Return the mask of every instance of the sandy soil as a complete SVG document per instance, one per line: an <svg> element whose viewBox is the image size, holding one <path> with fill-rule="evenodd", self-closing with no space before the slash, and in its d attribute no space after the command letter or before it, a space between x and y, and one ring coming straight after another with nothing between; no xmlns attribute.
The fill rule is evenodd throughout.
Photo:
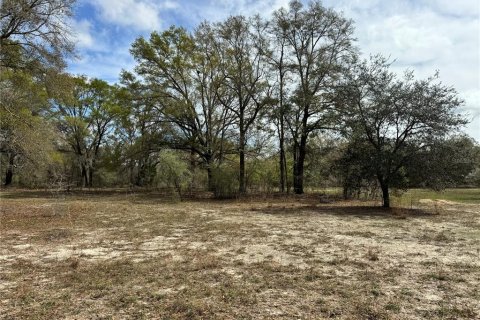
<svg viewBox="0 0 480 320"><path fill-rule="evenodd" d="M189 319L193 318L254 319L476 319L480 315L480 206L443 201L422 200L419 208L383 210L362 202L340 202L323 204L313 197L269 200L167 202L157 198L138 195L76 195L59 198L35 193L3 193L1 197L0 228L0 319L119 319L130 318Z"/></svg>

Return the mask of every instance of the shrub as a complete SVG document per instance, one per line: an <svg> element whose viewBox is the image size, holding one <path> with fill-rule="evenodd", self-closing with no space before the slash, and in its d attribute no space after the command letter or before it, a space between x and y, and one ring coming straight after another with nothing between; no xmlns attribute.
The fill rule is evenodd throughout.
<svg viewBox="0 0 480 320"><path fill-rule="evenodd" d="M159 187L164 187L173 189L177 192L179 197L183 196L182 195L182 191L189 186L191 179L191 173L188 166L187 162L181 158L177 151L171 150L165 150L159 153L159 162L157 166L156 185Z"/></svg>
<svg viewBox="0 0 480 320"><path fill-rule="evenodd" d="M212 175L214 196L217 198L222 198L224 199L237 197L238 193L239 186L238 179L238 171L235 167L227 166L216 167L212 172Z"/></svg>

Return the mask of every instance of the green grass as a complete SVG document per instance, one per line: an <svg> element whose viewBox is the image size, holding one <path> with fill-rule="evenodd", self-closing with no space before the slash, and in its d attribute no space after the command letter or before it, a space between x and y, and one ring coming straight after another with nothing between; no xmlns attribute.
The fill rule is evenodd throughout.
<svg viewBox="0 0 480 320"><path fill-rule="evenodd" d="M396 194L396 191L391 191L393 203L394 205L407 206L418 203L418 200L422 199L441 200L445 200L462 203L480 204L480 188L451 188L438 192L427 189L411 189L406 192ZM331 187L333 188L326 188L315 190L314 191L323 193L329 196L342 196L342 189L337 187L337 188Z"/></svg>
<svg viewBox="0 0 480 320"><path fill-rule="evenodd" d="M397 204L408 205L412 203L417 203L421 199L444 200L463 203L467 203L480 204L480 188L457 188L455 189L447 189L443 191L438 192L426 189L412 189L404 193L399 196L394 196L394 202Z"/></svg>

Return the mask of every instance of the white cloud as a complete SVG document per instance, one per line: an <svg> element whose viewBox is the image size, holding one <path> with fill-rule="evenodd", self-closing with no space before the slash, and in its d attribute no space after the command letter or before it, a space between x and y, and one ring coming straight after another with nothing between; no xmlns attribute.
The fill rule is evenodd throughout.
<svg viewBox="0 0 480 320"><path fill-rule="evenodd" d="M160 29L162 26L161 14L163 10L169 10L176 9L178 5L175 1L169 0L161 2L150 0L88 0L92 5L96 7L100 15L104 22L127 27L132 27L138 30L145 31L150 31L156 29Z"/></svg>
<svg viewBox="0 0 480 320"><path fill-rule="evenodd" d="M480 8L480 2L473 0L454 0L456 1L448 0L424 0L424 5L432 8L436 11L440 13L445 15L456 16L478 16Z"/></svg>
<svg viewBox="0 0 480 320"><path fill-rule="evenodd" d="M73 74L84 75L93 78L99 78L111 83L117 82L119 78L119 74L122 69L129 70L134 68L134 62L130 55L127 47L123 47L112 48L110 51L82 52L81 58L70 64L69 68L69 72Z"/></svg>
<svg viewBox="0 0 480 320"><path fill-rule="evenodd" d="M177 2L168 0L166 1L164 1L161 5L162 8L167 9L176 9L180 6L179 5Z"/></svg>
<svg viewBox="0 0 480 320"><path fill-rule="evenodd" d="M455 87L465 102L464 110L468 112L473 122L466 127L466 131L480 142L480 10L478 1L468 0L423 0L413 1L393 0L389 1L369 0L362 1L336 0L326 0L325 5L344 11L345 16L355 21L356 33L358 44L364 55L380 53L395 60L392 69L400 73L407 68L413 69L417 77L424 78L434 74L436 69L440 71L440 78L443 83Z"/></svg>
<svg viewBox="0 0 480 320"><path fill-rule="evenodd" d="M264 0L260 1L252 0L210 0L206 1L196 1L193 3L184 0L181 5L183 14L187 19L194 20L193 23L196 24L201 21L205 20L217 22L224 19L231 15L240 15L249 16L258 14L264 17L268 16L276 10L282 7L287 7L290 0Z"/></svg>
<svg viewBox="0 0 480 320"><path fill-rule="evenodd" d="M93 37L91 33L91 29L92 25L90 21L84 19L79 21L73 20L71 23L77 48L90 48L94 46L95 42Z"/></svg>

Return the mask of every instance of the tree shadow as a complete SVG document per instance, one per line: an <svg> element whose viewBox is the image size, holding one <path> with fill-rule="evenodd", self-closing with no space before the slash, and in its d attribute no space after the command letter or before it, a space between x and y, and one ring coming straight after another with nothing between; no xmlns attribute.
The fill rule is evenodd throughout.
<svg viewBox="0 0 480 320"><path fill-rule="evenodd" d="M264 214L291 216L320 215L331 215L348 217L367 218L394 219L419 218L426 217L431 217L435 214L425 210L417 208L400 208L402 207L384 208L379 206L363 205L346 205L343 203L334 203L332 204L308 205L291 207L285 206L274 206L258 208L253 208L250 210L256 212Z"/></svg>
<svg viewBox="0 0 480 320"><path fill-rule="evenodd" d="M337 197L332 197L321 194L308 194L299 196L295 195L265 194L248 195L230 199L215 199L211 192L199 192L187 194L180 196L172 194L171 190L140 190L116 189L76 189L68 191L57 192L53 190L6 189L1 189L0 200L5 199L55 199L60 196L66 200L73 200L96 201L101 200L114 201L126 201L136 204L147 204L151 205L165 203L172 203L193 202L218 204L223 205L238 204L245 205L252 204L250 211L265 214L285 216L324 215L348 216L362 218L400 219L430 217L436 215L426 210L417 208L403 208L399 207L385 208L378 206L351 203L342 201Z"/></svg>

